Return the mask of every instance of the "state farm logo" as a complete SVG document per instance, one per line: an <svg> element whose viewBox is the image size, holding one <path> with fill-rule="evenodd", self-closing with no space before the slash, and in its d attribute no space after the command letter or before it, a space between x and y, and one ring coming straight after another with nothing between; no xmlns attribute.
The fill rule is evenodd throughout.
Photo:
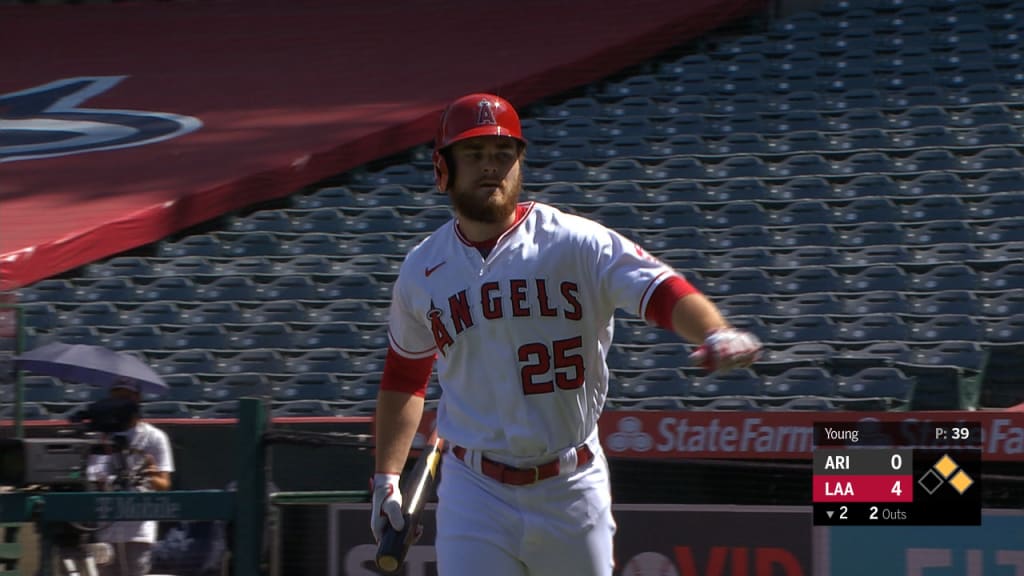
<svg viewBox="0 0 1024 576"><path fill-rule="evenodd" d="M653 439L650 435L643 431L643 424L640 419L632 416L628 416L620 419L617 423L617 431L608 436L608 449L614 452L623 452L627 451L642 452L650 451L653 447Z"/></svg>

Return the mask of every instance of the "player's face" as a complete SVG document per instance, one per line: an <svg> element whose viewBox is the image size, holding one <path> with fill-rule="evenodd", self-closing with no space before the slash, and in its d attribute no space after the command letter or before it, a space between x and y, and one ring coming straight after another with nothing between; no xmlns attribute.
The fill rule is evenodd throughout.
<svg viewBox="0 0 1024 576"><path fill-rule="evenodd" d="M456 212L462 217L485 223L499 223L509 219L516 209L522 183L519 147L513 138L494 136L484 136L460 141L452 146L452 155L456 168L455 172L456 180L448 193Z"/></svg>

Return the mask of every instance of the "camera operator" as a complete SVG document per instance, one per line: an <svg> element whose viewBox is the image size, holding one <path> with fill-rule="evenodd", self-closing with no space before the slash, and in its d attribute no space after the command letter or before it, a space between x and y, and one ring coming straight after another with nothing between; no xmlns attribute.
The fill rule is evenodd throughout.
<svg viewBox="0 0 1024 576"><path fill-rule="evenodd" d="M141 391L139 383L128 380L118 380L109 390L110 399L129 401L132 405L132 417L123 431L111 433L108 438L116 448L112 453L90 456L89 473L105 489L121 491L165 491L171 488L171 474L174 470L171 446L166 433L141 419L140 407ZM112 562L99 566L100 576L142 576L148 574L151 566L151 550L157 538L157 520L144 521L121 521L112 523L95 533L95 541L112 544L114 556Z"/></svg>

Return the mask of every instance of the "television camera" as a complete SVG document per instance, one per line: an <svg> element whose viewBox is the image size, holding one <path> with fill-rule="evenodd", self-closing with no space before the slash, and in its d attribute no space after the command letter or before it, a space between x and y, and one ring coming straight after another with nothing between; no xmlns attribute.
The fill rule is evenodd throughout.
<svg viewBox="0 0 1024 576"><path fill-rule="evenodd" d="M138 491L145 489L145 478L140 471L128 465L131 450L126 436L122 434L131 428L140 409L135 401L118 398L107 398L92 403L68 417L72 427L51 438L0 438L0 486L10 486L20 491L59 491L66 492L115 490ZM50 526L49 535L56 549L60 574L93 576L98 573L95 565L112 562L113 550L109 543L94 542L93 535L106 525L68 522ZM113 475L108 468L103 477L93 477L89 470L91 457L97 455L109 455L113 460Z"/></svg>
<svg viewBox="0 0 1024 576"><path fill-rule="evenodd" d="M105 454L120 456L121 464L125 463L128 450L127 439L117 433L129 430L139 409L138 403L125 399L109 398L94 402L68 417L73 427L52 438L0 438L0 484L20 488L30 487L63 491L86 491L100 488L88 474L89 456ZM115 488L126 490L139 485L141 481L136 472L126 465L120 467Z"/></svg>

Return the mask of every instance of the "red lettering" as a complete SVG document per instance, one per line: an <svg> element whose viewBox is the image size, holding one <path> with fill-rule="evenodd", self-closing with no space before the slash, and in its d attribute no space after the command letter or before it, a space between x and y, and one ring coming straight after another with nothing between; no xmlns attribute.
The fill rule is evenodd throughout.
<svg viewBox="0 0 1024 576"><path fill-rule="evenodd" d="M777 574L784 576L803 576L803 571L797 558L788 550L776 547L760 547L756 549L755 556L756 576L773 576ZM775 567L781 567L781 572L775 569Z"/></svg>
<svg viewBox="0 0 1024 576"><path fill-rule="evenodd" d="M442 320L440 311L435 309L429 315L431 322L431 328L436 348L442 356L446 356L446 348L453 344L453 339L449 333Z"/></svg>
<svg viewBox="0 0 1024 576"><path fill-rule="evenodd" d="M572 282L563 282L560 286L560 291L570 308L564 312L565 318L571 320L580 320L582 317L582 310L578 298L578 286Z"/></svg>
<svg viewBox="0 0 1024 576"><path fill-rule="evenodd" d="M468 298L465 290L448 298L450 313L456 334L459 334L467 328L473 326L473 319L470 313Z"/></svg>
<svg viewBox="0 0 1024 576"><path fill-rule="evenodd" d="M514 279L509 281L511 293L510 297L512 308L512 314L516 317L530 316L530 310L528 306L523 306L527 298L527 281L520 279Z"/></svg>
<svg viewBox="0 0 1024 576"><path fill-rule="evenodd" d="M732 565L731 576L749 576L749 557L748 548L744 547L733 547L731 556L732 558Z"/></svg>
<svg viewBox="0 0 1024 576"><path fill-rule="evenodd" d="M674 548L677 564L680 570L680 576L732 576L726 574L725 570L726 562L729 552L729 548L722 546L714 546L710 549L706 568L703 572L698 569L693 553L690 547L686 546L677 546Z"/></svg>
<svg viewBox="0 0 1024 576"><path fill-rule="evenodd" d="M539 306L540 308L540 316L552 317L557 315L557 311L551 307L549 298L547 294L546 283L544 279L537 279L536 282Z"/></svg>
<svg viewBox="0 0 1024 576"><path fill-rule="evenodd" d="M551 393L554 389L553 382L549 380L537 382L534 377L544 377L550 369L550 356L547 346L538 342L522 345L518 350L518 358L521 363L528 363L521 369L521 379L524 395Z"/></svg>
<svg viewBox="0 0 1024 576"><path fill-rule="evenodd" d="M481 285L481 300L483 311L483 316L487 319L497 319L503 316L500 293L500 289L497 282L489 282ZM492 296L496 291L499 295Z"/></svg>

